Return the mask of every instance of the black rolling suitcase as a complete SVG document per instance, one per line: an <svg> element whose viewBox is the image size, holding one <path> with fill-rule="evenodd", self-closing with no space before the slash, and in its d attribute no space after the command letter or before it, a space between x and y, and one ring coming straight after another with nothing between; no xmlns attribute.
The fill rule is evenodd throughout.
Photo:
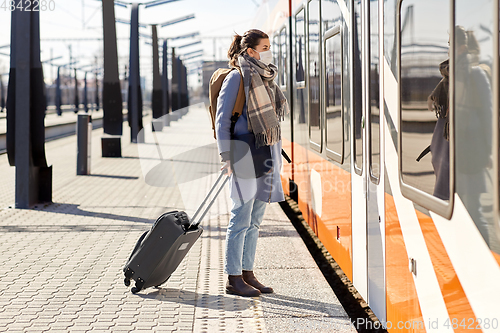
<svg viewBox="0 0 500 333"><path fill-rule="evenodd" d="M125 275L124 282L126 286L130 286L130 280L135 280L135 286L131 290L134 294L143 289L154 286L157 287L166 282L178 266L199 237L203 230L199 224L212 205L229 178L228 176L220 186L215 195L206 208L197 222L193 222L223 177L225 173L225 169L220 175L204 200L190 220L184 211L171 211L160 216L149 231L145 232L139 239L123 270Z"/></svg>

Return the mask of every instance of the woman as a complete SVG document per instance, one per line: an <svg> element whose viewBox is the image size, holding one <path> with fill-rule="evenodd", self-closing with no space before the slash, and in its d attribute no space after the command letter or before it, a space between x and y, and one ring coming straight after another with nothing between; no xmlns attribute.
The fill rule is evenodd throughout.
<svg viewBox="0 0 500 333"><path fill-rule="evenodd" d="M443 200L449 200L449 180L450 176L449 165L449 119L448 115L449 107L449 59L440 63L439 67L442 77L443 77L431 94L428 98L428 108L436 113L437 121L434 129L430 147L432 154L431 162L433 167L436 178L433 195Z"/></svg>
<svg viewBox="0 0 500 333"><path fill-rule="evenodd" d="M274 80L277 75L277 67L271 63L272 57L268 35L256 29L251 29L242 36L236 35L228 51L229 67L238 69L230 72L224 80L218 98L216 120L216 133L219 151L223 165L221 169L227 169L231 178L230 185L232 202L231 217L228 225L226 237L225 272L228 276L226 287L226 293L252 297L265 293L272 293L273 289L262 284L254 277L253 270L259 227L262 221L267 203L283 201L284 197L280 177L281 163L281 135L280 122L289 109L286 99ZM232 139L251 135L251 144L270 153L270 159L265 163L270 167L262 177L239 177L238 163L231 164L231 155L244 148L239 144L230 143ZM231 132L231 119L242 76L245 94L245 105ZM254 161L258 157L254 155Z"/></svg>

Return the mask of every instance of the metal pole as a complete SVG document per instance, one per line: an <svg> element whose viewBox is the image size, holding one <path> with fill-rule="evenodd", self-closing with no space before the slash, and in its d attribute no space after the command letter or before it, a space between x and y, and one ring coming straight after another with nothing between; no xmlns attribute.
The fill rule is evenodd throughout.
<svg viewBox="0 0 500 333"><path fill-rule="evenodd" d="M78 69L74 68L75 86L75 92L74 101L75 107L74 112L77 113L78 113L79 109L79 94L78 87L77 74L77 70Z"/></svg>
<svg viewBox="0 0 500 333"><path fill-rule="evenodd" d="M138 8L139 4L135 3L132 5L131 22L130 45L129 84L129 105L128 110L130 114L129 119L131 130L131 142L136 143L140 141L138 137L139 131L139 95L140 76L139 67L139 43Z"/></svg>
<svg viewBox="0 0 500 333"><path fill-rule="evenodd" d="M84 109L87 114L89 112L88 103L87 95L88 91L87 82L87 72L85 72L84 81L84 95L83 97Z"/></svg>
<svg viewBox="0 0 500 333"><path fill-rule="evenodd" d="M4 88L2 76L0 74L0 112L4 112L5 105L4 92Z"/></svg>
<svg viewBox="0 0 500 333"><path fill-rule="evenodd" d="M31 60L30 81L31 96L30 105L30 128L31 152L34 166L41 167L38 171L42 172L42 169L47 166L45 155L45 126L44 121L46 110L46 88L43 76L43 69L40 57L40 47L39 12L33 11L31 17L31 43L30 56ZM41 191L37 188L42 186L38 184L31 188L35 191ZM51 194L49 199L44 199L40 201L51 201ZM40 199L40 194L38 193L35 195Z"/></svg>
<svg viewBox="0 0 500 333"><path fill-rule="evenodd" d="M98 58L96 55L95 60L96 58L96 63L95 82L96 92L95 97L96 111L99 111L100 107L99 94L99 90L98 71L97 73L98 67ZM116 42L116 32L115 34L115 44ZM121 121L120 123L120 129L121 127ZM121 109L121 105L120 103L120 107ZM121 117L120 120L122 120ZM114 22L114 17L113 20ZM121 134L121 129L120 132Z"/></svg>
<svg viewBox="0 0 500 333"><path fill-rule="evenodd" d="M32 163L30 151L31 150L30 139L30 103L31 95L24 92L30 92L30 53L31 25L30 12L20 11L16 9L11 14L17 18L12 22L15 22L16 47L15 64L15 112L16 116L15 129L15 155L16 179L15 204L16 208L29 208L31 204L35 199L30 190L30 181L32 180L30 166Z"/></svg>
<svg viewBox="0 0 500 333"><path fill-rule="evenodd" d="M182 63L179 57L178 59L177 57L176 62L177 77L178 95L177 93L178 108L181 109L182 107L182 102L181 98L182 86L181 84L182 80L181 75L182 77Z"/></svg>
<svg viewBox="0 0 500 333"><path fill-rule="evenodd" d="M121 136L123 132L122 124L123 122L123 113L121 88L119 76L116 31L114 4L114 0L102 0L103 10L103 19L104 67L103 90L103 103L104 117L103 121L104 133L108 135L114 135ZM98 60L96 56L96 103L98 108L98 89L97 74Z"/></svg>
<svg viewBox="0 0 500 333"><path fill-rule="evenodd" d="M116 32L114 0L102 0L103 10L103 22L104 66L103 89L103 112L104 110L103 123L104 135L101 139L101 143L102 157L121 157L121 136L123 132L123 106L118 66L117 41ZM96 93L95 97L96 105L96 109L99 110L99 93L97 72L98 64L97 55L95 59L96 65L95 79L96 81Z"/></svg>
<svg viewBox="0 0 500 333"><path fill-rule="evenodd" d="M78 114L77 123L77 175L89 175L89 157L88 159L89 151L89 128L90 114Z"/></svg>
<svg viewBox="0 0 500 333"><path fill-rule="evenodd" d="M96 73L95 80L96 92L95 99L96 107L96 111L99 111L100 107L99 89L99 82L97 74Z"/></svg>
<svg viewBox="0 0 500 333"><path fill-rule="evenodd" d="M72 59L72 48L71 43L69 46L68 44L69 51L69 55L70 59L68 67L68 76L71 82L72 75L71 77L71 73ZM70 91L66 85L67 97L68 95L67 103L70 104L71 104L71 100ZM75 113L77 112L76 110Z"/></svg>
<svg viewBox="0 0 500 333"><path fill-rule="evenodd" d="M178 58L176 57L175 52L175 48L172 48L172 111L175 111L181 108L180 103L180 62Z"/></svg>
<svg viewBox="0 0 500 333"><path fill-rule="evenodd" d="M11 18L11 39L10 46L11 44L10 65L10 70L9 75L6 106L7 110L6 114L7 122L7 131L6 140L8 160L10 166L15 166L15 119L16 115L15 108L16 62L17 46L16 48L17 40L17 23L16 25L17 15L12 11Z"/></svg>
<svg viewBox="0 0 500 333"><path fill-rule="evenodd" d="M153 78L152 101L152 105L153 119L159 119L163 115L161 80L159 61L159 52L157 30L157 26L152 24L152 38L153 68ZM158 130L161 130L162 124L160 125L159 123L156 125Z"/></svg>
<svg viewBox="0 0 500 333"><path fill-rule="evenodd" d="M183 91L182 98L182 107L185 108L184 112L187 113L187 108L189 105L189 99L187 79L187 70L186 65L185 67L183 63L181 60L182 68L181 66L182 70L182 93Z"/></svg>
<svg viewBox="0 0 500 333"><path fill-rule="evenodd" d="M162 82L163 98L163 113L164 115L169 113L170 111L170 97L169 92L168 71L168 51L167 40L164 40L163 45L163 60L162 58L163 64Z"/></svg>
<svg viewBox="0 0 500 333"><path fill-rule="evenodd" d="M50 70L50 74L51 82L53 82L54 81L53 70L51 65ZM50 51L50 63L52 66L52 60L54 59L53 56L53 48L51 48Z"/></svg>
<svg viewBox="0 0 500 333"><path fill-rule="evenodd" d="M15 208L28 208L32 205L39 202L50 202L52 193L52 168L47 166L44 147L45 140L44 123L46 104L42 65L40 59L39 13L17 10L20 0L16 5L16 9L12 12L11 61L11 72L9 76L9 88L7 106L7 149L10 164L16 166L15 199Z"/></svg>
<svg viewBox="0 0 500 333"><path fill-rule="evenodd" d="M168 49L167 40L165 39L163 43L163 56L162 61L163 65L162 80L162 86L163 108L164 126L170 126L170 97L168 77Z"/></svg>
<svg viewBox="0 0 500 333"><path fill-rule="evenodd" d="M62 115L61 102L62 102L61 97L60 77L60 66L58 66L57 69L56 89L56 110L58 115L60 116Z"/></svg>

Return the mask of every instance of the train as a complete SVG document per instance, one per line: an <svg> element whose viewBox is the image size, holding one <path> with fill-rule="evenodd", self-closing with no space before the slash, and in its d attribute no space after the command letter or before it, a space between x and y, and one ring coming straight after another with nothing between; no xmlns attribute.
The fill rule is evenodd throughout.
<svg viewBox="0 0 500 333"><path fill-rule="evenodd" d="M257 11L251 27L267 32L279 73L276 80L288 99L291 111L282 124L283 147L293 161L289 164L285 163L281 175L286 194L296 200L304 218L374 312L382 326L390 332L500 332L500 293L499 154L499 2L494 0L264 0Z"/></svg>

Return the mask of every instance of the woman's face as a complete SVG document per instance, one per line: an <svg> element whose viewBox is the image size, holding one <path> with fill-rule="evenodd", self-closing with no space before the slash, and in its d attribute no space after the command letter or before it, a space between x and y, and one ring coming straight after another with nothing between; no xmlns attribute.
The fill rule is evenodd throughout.
<svg viewBox="0 0 500 333"><path fill-rule="evenodd" d="M252 57L258 60L260 60L260 57L259 52L261 52L268 51L270 48L270 40L267 38L263 38L259 40L259 43L254 49L250 48L247 49L247 53Z"/></svg>

